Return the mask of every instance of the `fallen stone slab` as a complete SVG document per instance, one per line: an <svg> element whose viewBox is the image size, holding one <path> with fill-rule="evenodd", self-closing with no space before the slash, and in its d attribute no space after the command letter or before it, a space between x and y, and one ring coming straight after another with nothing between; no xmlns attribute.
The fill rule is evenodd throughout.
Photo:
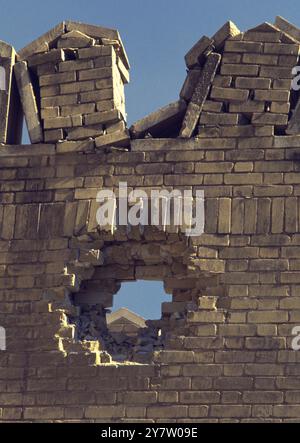
<svg viewBox="0 0 300 443"><path fill-rule="evenodd" d="M178 100L180 101L173 102L154 112L136 122L131 126L130 131L134 139L135 138L143 138L146 133L149 133L153 136L161 136L171 127L182 118L186 109L186 104L184 100Z"/></svg>
<svg viewBox="0 0 300 443"><path fill-rule="evenodd" d="M14 71L19 93L22 106L28 130L29 136L31 143L38 143L43 141L43 133L35 97L27 64L24 60L14 65Z"/></svg>
<svg viewBox="0 0 300 443"><path fill-rule="evenodd" d="M198 121L205 101L207 97L218 67L221 60L221 55L217 53L212 53L208 55L207 60L201 73L200 77L196 86L190 102L187 108L180 132L180 137L187 138L191 137L194 131Z"/></svg>
<svg viewBox="0 0 300 443"><path fill-rule="evenodd" d="M120 146L125 147L129 145L130 141L130 139L129 134L127 130L123 131L120 131L109 134L106 134L95 138L95 143L97 148L102 148L111 145L116 146Z"/></svg>

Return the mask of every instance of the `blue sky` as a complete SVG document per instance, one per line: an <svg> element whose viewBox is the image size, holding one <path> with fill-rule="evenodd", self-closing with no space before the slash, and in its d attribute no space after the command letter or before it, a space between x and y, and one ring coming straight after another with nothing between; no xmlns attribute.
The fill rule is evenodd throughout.
<svg viewBox="0 0 300 443"><path fill-rule="evenodd" d="M0 0L0 39L12 44L18 50L64 19L68 19L115 28L119 30L127 51L131 65L131 82L126 88L126 107L129 124L161 106L177 99L185 74L184 55L191 46L204 34L211 36L230 18L242 31L266 21L273 22L276 15L280 15L300 27L300 15L299 0L214 0L210 2L198 0L104 0L53 0L46 2L39 0L8 1ZM142 282L136 285L134 291L129 285L118 294L118 306L125 305L128 300L128 307L150 318L159 317L161 298L166 299L160 284L150 282L146 284Z"/></svg>

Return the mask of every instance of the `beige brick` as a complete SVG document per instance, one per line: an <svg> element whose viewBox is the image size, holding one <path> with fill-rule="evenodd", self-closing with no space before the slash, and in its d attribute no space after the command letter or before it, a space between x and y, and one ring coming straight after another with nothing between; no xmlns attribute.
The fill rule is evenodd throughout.
<svg viewBox="0 0 300 443"><path fill-rule="evenodd" d="M78 99L77 95L75 94L71 94L69 95L62 95L50 97L47 97L41 98L41 106L42 108L59 106L66 105L76 104Z"/></svg>
<svg viewBox="0 0 300 443"><path fill-rule="evenodd" d="M219 208L218 227L218 231L220 234L224 234L230 232L231 218L231 200L227 198L222 198L220 199L219 200Z"/></svg>
<svg viewBox="0 0 300 443"><path fill-rule="evenodd" d="M216 100L237 101L246 101L248 97L249 93L250 92L242 89L226 88L217 87L213 86L211 93L211 98L218 99Z"/></svg>
<svg viewBox="0 0 300 443"><path fill-rule="evenodd" d="M253 112L263 112L265 107L264 103L263 102L255 101L246 101L243 103L238 104L236 103L231 103L229 107L229 111L232 112L252 113Z"/></svg>
<svg viewBox="0 0 300 443"><path fill-rule="evenodd" d="M265 311L257 312L259 311L248 312L248 322L251 323L284 323L288 321L288 313L287 313L283 311Z"/></svg>
<svg viewBox="0 0 300 443"><path fill-rule="evenodd" d="M271 79L265 78L261 78L241 77L237 77L235 80L235 85L237 88L246 89L270 89L271 85Z"/></svg>
<svg viewBox="0 0 300 443"><path fill-rule="evenodd" d="M96 80L113 76L113 72L112 68L107 67L109 68L98 68L86 70L79 71L79 81L90 80L96 79L94 80Z"/></svg>
<svg viewBox="0 0 300 443"><path fill-rule="evenodd" d="M275 79L288 79L292 78L292 68L290 67L283 67L261 66L259 76L262 77L267 77Z"/></svg>
<svg viewBox="0 0 300 443"><path fill-rule="evenodd" d="M288 116L287 114L283 114L261 113L254 113L252 117L252 124L257 125L279 125L287 125L288 121Z"/></svg>
<svg viewBox="0 0 300 443"><path fill-rule="evenodd" d="M289 100L290 93L289 91L279 90L262 90L256 89L255 92L255 96L254 98L259 101L271 101L288 102Z"/></svg>
<svg viewBox="0 0 300 443"><path fill-rule="evenodd" d="M224 50L228 52L232 52L249 53L249 52L260 53L263 51L263 44L258 42L237 41L231 40L233 41L227 40L229 41L226 41Z"/></svg>
<svg viewBox="0 0 300 443"><path fill-rule="evenodd" d="M60 63L59 64L59 72L63 72L80 70L89 69L94 67L93 62L92 60L67 60L69 61L64 61Z"/></svg>
<svg viewBox="0 0 300 443"><path fill-rule="evenodd" d="M43 75L39 77L39 82L40 86L54 85L62 83L66 83L75 81L76 80L76 76L75 72L67 72L63 73L60 73L47 75Z"/></svg>
<svg viewBox="0 0 300 443"><path fill-rule="evenodd" d="M67 83L59 85L60 93L63 94L72 94L76 93L81 92L91 91L95 89L95 82L93 81L81 81L83 82L78 81L78 82Z"/></svg>
<svg viewBox="0 0 300 443"><path fill-rule="evenodd" d="M221 75L226 75L226 76L231 75L242 76L240 75L255 77L258 75L259 67L258 65L234 64L222 64L221 69ZM267 77L268 77L267 73L266 75L262 75L260 76Z"/></svg>
<svg viewBox="0 0 300 443"><path fill-rule="evenodd" d="M247 53L243 55L243 63L257 64L260 65L277 65L278 61L278 55L274 55L256 54Z"/></svg>
<svg viewBox="0 0 300 443"><path fill-rule="evenodd" d="M264 53L273 54L280 54L295 55L299 55L299 50L300 46L296 44L290 44L270 43L265 43L264 46Z"/></svg>
<svg viewBox="0 0 300 443"><path fill-rule="evenodd" d="M86 104L81 104L62 106L61 109L61 116L65 117L66 116L74 115L85 114L93 113L95 110L95 104L91 103L84 103Z"/></svg>

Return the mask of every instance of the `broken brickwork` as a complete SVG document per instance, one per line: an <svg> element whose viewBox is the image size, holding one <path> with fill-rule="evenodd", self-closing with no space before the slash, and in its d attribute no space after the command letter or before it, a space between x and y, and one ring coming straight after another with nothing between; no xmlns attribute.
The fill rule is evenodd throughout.
<svg viewBox="0 0 300 443"><path fill-rule="evenodd" d="M63 23L19 52L14 74L30 134L35 140L31 145L3 144L0 149L0 325L6 329L7 351L0 351L0 416L2 421L16 421L207 422L300 421L299 352L292 349L293 329L300 321L300 298L299 173L300 133L298 129L298 92L291 89L292 67L298 65L300 30L279 17L273 26L267 23L242 33L229 21L212 38L204 37L186 54L187 76L179 100L134 123L129 132L125 129L123 104L114 102L115 87L112 71L118 71L124 84L124 51L117 31L70 22ZM203 235L189 238L170 227L123 227L110 231L100 229L96 221L98 189L115 189L122 180L132 189L203 189L205 198L205 227ZM117 348L107 327L106 314L122 282L137 279L161 280L172 297L172 302L163 304L161 320L148 321L135 342ZM102 120L108 112L123 117L119 122ZM95 65L109 62L109 74L103 83L103 68ZM98 103L107 100L112 108L103 110ZM84 91L80 89L92 81L94 90ZM94 98L83 105L81 93ZM74 102L66 104L64 97L73 97ZM54 141L45 142L50 130ZM122 362L118 357L127 348Z"/></svg>

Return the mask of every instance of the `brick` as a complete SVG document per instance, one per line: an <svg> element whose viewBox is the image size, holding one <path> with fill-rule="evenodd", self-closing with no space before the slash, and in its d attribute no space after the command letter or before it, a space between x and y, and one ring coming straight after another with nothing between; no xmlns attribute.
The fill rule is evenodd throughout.
<svg viewBox="0 0 300 443"><path fill-rule="evenodd" d="M59 106L76 104L78 100L78 98L76 94L72 94L68 95L62 95L51 97L47 97L41 98L41 107L43 108Z"/></svg>
<svg viewBox="0 0 300 443"><path fill-rule="evenodd" d="M95 89L95 83L92 79L91 81L87 81L67 83L59 85L61 95L62 94L72 94L76 93L81 92L91 91Z"/></svg>
<svg viewBox="0 0 300 443"><path fill-rule="evenodd" d="M197 123L205 101L209 92L209 90L214 78L221 59L220 54L214 53L210 53L207 58L206 62L202 71L201 72L200 77L193 93L185 114L180 131L180 137L187 138L191 137L195 129Z"/></svg>
<svg viewBox="0 0 300 443"><path fill-rule="evenodd" d="M264 53L273 54L278 54L295 55L299 55L300 49L300 45L294 44L271 43L270 43L265 43L264 46Z"/></svg>
<svg viewBox="0 0 300 443"><path fill-rule="evenodd" d="M119 131L114 133L103 135L101 136L96 138L95 141L96 147L102 147L110 145L121 146L128 146L129 142L130 142L130 138L127 131Z"/></svg>
<svg viewBox="0 0 300 443"><path fill-rule="evenodd" d="M91 91L85 92L80 93L80 102L83 103L93 102L97 102L101 100L113 99L114 97L114 92L113 88L107 88L109 89Z"/></svg>
<svg viewBox="0 0 300 443"><path fill-rule="evenodd" d="M14 67L14 71L17 83L23 110L25 115L26 122L31 143L38 143L43 141L43 136L42 129L39 117L38 110L32 84L26 62L18 62Z"/></svg>
<svg viewBox="0 0 300 443"><path fill-rule="evenodd" d="M288 321L288 314L282 311L262 311L260 312L249 312L248 315L248 322L251 323L283 323Z"/></svg>
<svg viewBox="0 0 300 443"><path fill-rule="evenodd" d="M40 88L40 96L43 97L47 97L54 96L59 94L59 85L52 85L50 86L45 86Z"/></svg>
<svg viewBox="0 0 300 443"><path fill-rule="evenodd" d="M243 35L243 40L247 41L258 42L280 42L281 37L282 33L278 31L270 32L262 32L250 30L250 31L245 32L244 37Z"/></svg>
<svg viewBox="0 0 300 443"><path fill-rule="evenodd" d="M211 97L218 100L235 101L246 101L248 97L249 93L250 92L242 89L226 88L215 87L213 86L211 93Z"/></svg>
<svg viewBox="0 0 300 443"><path fill-rule="evenodd" d="M212 405L210 415L211 413L211 417L226 417L231 418L250 417L251 415L251 406L243 405Z"/></svg>
<svg viewBox="0 0 300 443"><path fill-rule="evenodd" d="M76 128L68 129L68 134L67 139L70 140L78 140L87 138L92 137L96 137L104 133L101 125L96 125L94 126L87 126Z"/></svg>
<svg viewBox="0 0 300 443"><path fill-rule="evenodd" d="M96 80L113 76L113 72L112 68L108 67L105 68L98 68L86 70L79 71L79 81L89 80L96 79Z"/></svg>
<svg viewBox="0 0 300 443"><path fill-rule="evenodd" d="M147 410L147 417L150 418L160 418L164 419L169 418L182 418L187 417L188 413L188 411L187 406L172 405L170 406L156 406L148 407Z"/></svg>
<svg viewBox="0 0 300 443"><path fill-rule="evenodd" d="M231 40L233 41L227 40L229 41L226 41L224 50L227 52L233 52L250 53L248 52L261 53L263 50L263 44L258 42L237 41Z"/></svg>
<svg viewBox="0 0 300 443"><path fill-rule="evenodd" d="M245 54L244 54L242 59L243 63L257 64L260 65L277 65L278 63L278 56L276 55L256 54L247 53Z"/></svg>
<svg viewBox="0 0 300 443"><path fill-rule="evenodd" d="M65 58L65 54L63 50L59 49L53 49L46 53L36 54L27 57L26 61L27 61L29 67L31 67L48 63L55 64L64 60Z"/></svg>
<svg viewBox="0 0 300 443"><path fill-rule="evenodd" d="M62 106L61 109L61 116L64 117L72 115L87 114L93 113L95 110L95 104L91 103L87 103L83 104L70 105Z"/></svg>
<svg viewBox="0 0 300 443"><path fill-rule="evenodd" d="M103 56L109 56L111 53L111 48L107 46L103 45L97 46L95 44L95 46L88 48L79 49L78 52L79 59L92 58Z"/></svg>
<svg viewBox="0 0 300 443"><path fill-rule="evenodd" d="M41 110L41 118L43 119L47 118L58 117L59 115L59 107L48 107L50 108L45 108Z"/></svg>
<svg viewBox="0 0 300 443"><path fill-rule="evenodd" d="M63 72L80 70L89 69L94 67L93 62L92 60L67 60L69 61L64 61L61 63L59 63L59 72Z"/></svg>
<svg viewBox="0 0 300 443"><path fill-rule="evenodd" d="M187 404L196 403L194 404L201 403L208 404L215 403L219 403L220 399L220 394L219 392L207 391L196 392L190 391L186 391L188 392L180 392L179 401L181 403Z"/></svg>
<svg viewBox="0 0 300 443"><path fill-rule="evenodd" d="M258 65L235 64L222 64L221 69L221 75L232 75L239 76L243 75L249 77L249 76L254 77L258 76L259 67ZM264 77L270 77L266 74L260 76Z"/></svg>
<svg viewBox="0 0 300 443"><path fill-rule="evenodd" d="M229 107L229 111L232 112L252 113L253 112L263 112L265 107L263 102L255 101L246 101L243 103L230 103Z"/></svg>
<svg viewBox="0 0 300 443"><path fill-rule="evenodd" d="M271 79L266 78L262 78L242 77L237 77L235 80L235 85L237 88L246 89L270 89L271 85Z"/></svg>
<svg viewBox="0 0 300 443"><path fill-rule="evenodd" d="M288 102L289 100L290 93L289 91L279 90L262 90L256 89L255 92L255 96L254 98L259 101L271 101Z"/></svg>
<svg viewBox="0 0 300 443"><path fill-rule="evenodd" d="M292 78L292 68L290 67L279 67L261 66L259 76L262 77L267 77L275 79L281 79L279 78L288 79Z"/></svg>
<svg viewBox="0 0 300 443"><path fill-rule="evenodd" d="M66 72L62 73L59 73L47 75L43 75L39 77L39 82L40 86L54 85L62 83L66 83L71 82L76 80L76 76L75 72Z"/></svg>
<svg viewBox="0 0 300 443"><path fill-rule="evenodd" d="M233 125L238 124L238 114L218 113L202 112L200 118L200 123L206 125L204 124L210 125L208 124L223 125Z"/></svg>
<svg viewBox="0 0 300 443"><path fill-rule="evenodd" d="M287 114L283 114L261 113L254 113L252 117L252 124L257 125L279 125L287 125L288 121L288 116Z"/></svg>

